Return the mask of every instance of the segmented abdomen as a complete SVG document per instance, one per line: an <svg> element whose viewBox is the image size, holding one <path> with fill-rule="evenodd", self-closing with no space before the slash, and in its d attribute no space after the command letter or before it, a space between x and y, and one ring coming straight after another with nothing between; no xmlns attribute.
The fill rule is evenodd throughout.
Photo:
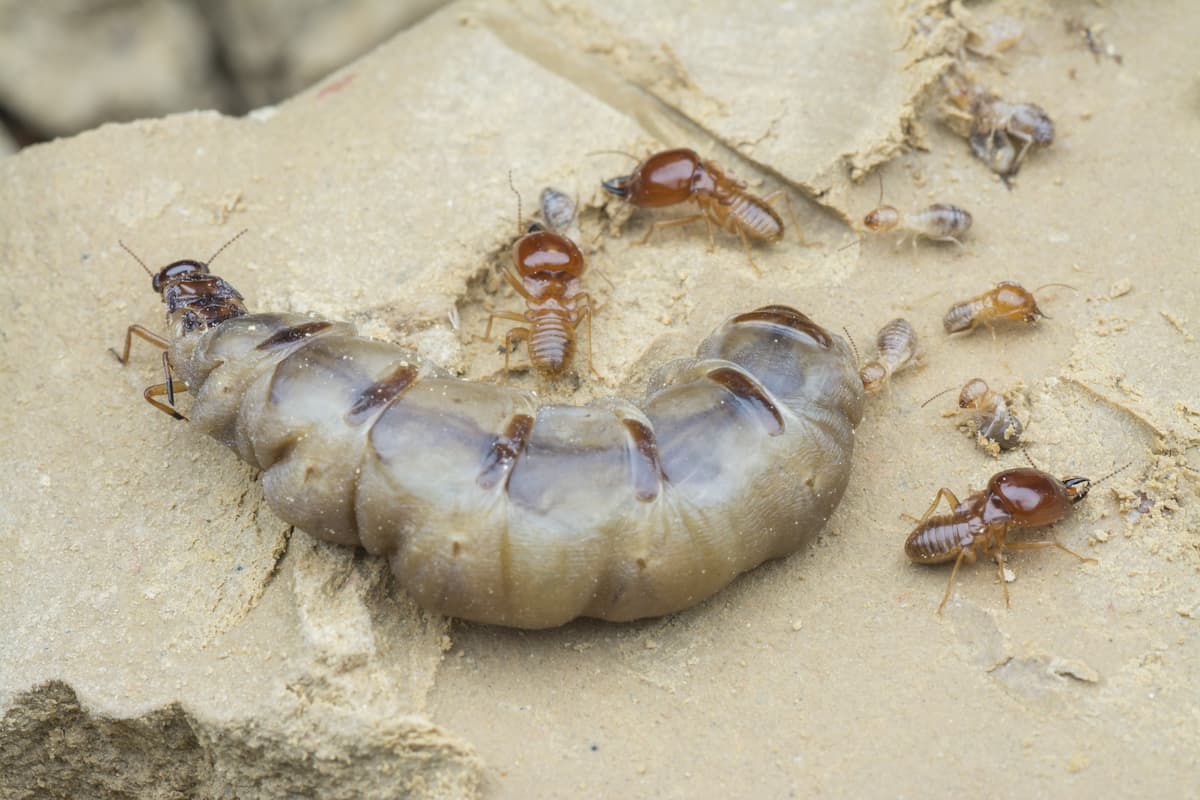
<svg viewBox="0 0 1200 800"><path fill-rule="evenodd" d="M954 304L946 314L943 321L946 332L951 333L967 331L975 327L977 315L981 309L980 302L975 299Z"/></svg>
<svg viewBox="0 0 1200 800"><path fill-rule="evenodd" d="M959 520L950 516L937 516L929 519L910 534L905 543L905 553L910 560L921 563L940 563L956 559L962 548L970 547L974 540L974 535L968 522Z"/></svg>
<svg viewBox="0 0 1200 800"><path fill-rule="evenodd" d="M784 228L782 220L774 210L763 201L746 192L736 191L712 201L709 206L716 222L730 232L735 233L740 229L750 238L771 241L777 241L783 237Z"/></svg>
<svg viewBox="0 0 1200 800"><path fill-rule="evenodd" d="M911 222L913 227L932 237L946 237L964 233L970 228L973 221L971 214L958 206L938 203L930 206L916 214L916 219Z"/></svg>
<svg viewBox="0 0 1200 800"><path fill-rule="evenodd" d="M526 313L531 322L528 344L529 357L534 368L548 377L554 377L561 374L570 363L575 347L575 332L572 328L572 322L567 313L559 309L534 309Z"/></svg>
<svg viewBox="0 0 1200 800"><path fill-rule="evenodd" d="M427 609L471 620L531 628L555 626L581 615L622 621L691 607L764 560L793 552L820 529L840 499L848 477L854 429L861 415L862 391L848 346L790 308L770 307L734 317L701 344L697 358L671 362L660 369L641 403L613 397L585 407L538 405L532 392L459 380L398 346L354 336L350 326L293 315L250 315L172 343L173 362L196 395L191 420L263 470L267 502L280 517L319 537L386 555L404 587Z"/></svg>

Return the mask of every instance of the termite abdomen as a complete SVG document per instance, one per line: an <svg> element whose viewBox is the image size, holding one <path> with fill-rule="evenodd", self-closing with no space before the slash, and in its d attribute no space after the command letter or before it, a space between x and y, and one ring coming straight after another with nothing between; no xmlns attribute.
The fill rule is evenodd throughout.
<svg viewBox="0 0 1200 800"><path fill-rule="evenodd" d="M902 318L897 318L887 323L878 333L876 340L878 357L864 365L860 370L860 376L866 392L871 393L879 391L891 376L920 358L920 351L916 332L908 321Z"/></svg>

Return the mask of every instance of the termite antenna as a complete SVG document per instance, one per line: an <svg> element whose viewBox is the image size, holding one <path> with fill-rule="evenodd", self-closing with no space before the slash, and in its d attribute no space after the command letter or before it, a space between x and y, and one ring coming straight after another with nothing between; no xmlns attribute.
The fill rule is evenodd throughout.
<svg viewBox="0 0 1200 800"><path fill-rule="evenodd" d="M225 243L210 257L206 263L206 265L211 265L212 261L222 252L231 245L248 232L248 227L240 231Z"/></svg>
<svg viewBox="0 0 1200 800"><path fill-rule="evenodd" d="M842 329L850 343L855 356L856 363L861 363L861 356L859 352L854 339L847 328L843 325Z"/></svg>
<svg viewBox="0 0 1200 800"><path fill-rule="evenodd" d="M1128 468L1133 464L1129 462L1119 468L1114 470L1103 477L1091 483L1091 489L1102 483L1114 477Z"/></svg>
<svg viewBox="0 0 1200 800"><path fill-rule="evenodd" d="M149 269L142 259L120 240L118 240L119 246L138 262L151 277L154 277L154 273Z"/></svg>
<svg viewBox="0 0 1200 800"><path fill-rule="evenodd" d="M518 212L517 223L518 235L521 235L522 227L521 221L522 217L522 199L520 193L515 187L512 176L512 172L511 168L508 172L508 180L510 188L516 196L518 205Z"/></svg>
<svg viewBox="0 0 1200 800"><path fill-rule="evenodd" d="M856 244L862 244L864 240L860 237L857 237L847 244L836 250L835 253L840 252Z"/></svg>
<svg viewBox="0 0 1200 800"><path fill-rule="evenodd" d="M1048 283L1040 286L1032 291L1035 293L1045 288L1052 287L1061 287L1070 289L1070 290L1078 292L1077 288L1071 285L1063 283Z"/></svg>
<svg viewBox="0 0 1200 800"><path fill-rule="evenodd" d="M636 162L641 161L638 157L623 151L615 150L597 150L586 153L586 155L590 157L605 154L615 154L624 156Z"/></svg>
<svg viewBox="0 0 1200 800"><path fill-rule="evenodd" d="M1020 448L1022 454L1031 467L1040 471L1040 467L1034 462L1024 445L1021 445Z"/></svg>
<svg viewBox="0 0 1200 800"><path fill-rule="evenodd" d="M882 173L881 169L876 171L879 185L879 197L877 205L882 206L883 194L883 186Z"/></svg>
<svg viewBox="0 0 1200 800"><path fill-rule="evenodd" d="M920 407L923 408L925 407L934 400L957 388L957 387L952 386L937 393L932 396L922 403Z"/></svg>

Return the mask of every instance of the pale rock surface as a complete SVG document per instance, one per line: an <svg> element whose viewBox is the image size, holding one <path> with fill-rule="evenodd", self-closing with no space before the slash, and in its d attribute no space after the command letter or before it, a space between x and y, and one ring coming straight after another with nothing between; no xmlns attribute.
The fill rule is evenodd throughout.
<svg viewBox="0 0 1200 800"><path fill-rule="evenodd" d="M1108 21L1126 65L1096 65L1041 3L1030 4L1030 43L1001 65L977 64L989 80L1045 104L1061 125L1055 146L1031 159L1011 192L969 156L962 141L921 117L918 104L965 35L952 3L782 3L763 21L729 3L456 3L294 99L239 120L203 112L104 128L0 160L0 797L297 797L779 796L958 795L1170 794L1197 776L1197 499L1187 458L1200 444L1194 396L1197 283L1184 230L1192 215L1160 199L1185 197L1196 182L1194 84L1196 49L1164 32L1194 28L1198 12L1181 0ZM687 351L727 314L769 302L790 303L864 341L888 318L907 315L923 337L928 367L899 377L868 408L848 496L814 548L753 572L697 609L625 626L587 622L535 633L457 624L421 613L378 561L291 531L264 507L259 478L228 451L140 401L141 388L162 378L156 351L139 342L124 369L108 353L132 322L162 331L162 306L120 239L154 268L181 257L205 258L243 227L250 230L213 264L257 309L316 311L412 346L470 379L495 379L503 357L477 337L491 311L521 308L498 276L518 227L509 171L529 210L547 183L579 196L590 292L596 296L595 378L548 388L523 371L508 380L562 400L642 389L648 368ZM919 513L941 484L962 491L1000 468L919 402L976 371L1031 386L1030 448L1051 469L1096 475L1131 458L1136 462L1050 533L1101 561L1083 568L1053 551L1014 556L1013 609L1005 611L990 568L963 569L943 620L932 614L948 575L903 563L904 513ZM644 248L631 245L656 215L636 212L622 237L606 221L628 211L600 196L599 181L629 168L611 148L640 154L665 146L694 146L764 191L787 186L806 239L756 249L757 278L735 237L718 236L713 253L700 226L662 232ZM877 187L849 177L882 163L888 200L902 207L948 199L977 214L966 249L855 242L847 226L877 202ZM945 306L1004 278L1077 285L1049 293L1040 326L950 340L939 333ZM1157 119L1153 147L1141 121ZM904 155L920 139L932 152Z"/></svg>

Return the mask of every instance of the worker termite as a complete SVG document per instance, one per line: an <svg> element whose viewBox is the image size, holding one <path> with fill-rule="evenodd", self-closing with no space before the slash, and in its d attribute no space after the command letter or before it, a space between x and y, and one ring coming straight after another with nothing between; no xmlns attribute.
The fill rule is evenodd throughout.
<svg viewBox="0 0 1200 800"><path fill-rule="evenodd" d="M890 321L879 331L876 340L878 356L862 366L859 373L866 393L878 392L893 374L905 368L910 364L920 359L920 350L917 335L911 324L906 319L898 318Z"/></svg>
<svg viewBox="0 0 1200 800"><path fill-rule="evenodd" d="M954 204L936 203L912 213L903 213L893 206L882 204L883 190L882 173L877 173L879 180L879 205L864 216L863 226L870 232L881 233L897 230L903 235L896 242L897 247L906 239L911 238L914 251L920 239L942 242L952 242L961 248L964 244L958 239L971 227L973 220L971 213Z"/></svg>
<svg viewBox="0 0 1200 800"><path fill-rule="evenodd" d="M950 106L943 105L943 110L950 125L967 138L973 154L1006 180L1016 175L1031 148L1043 148L1051 145L1055 137L1055 126L1046 111L1034 103L1009 103L960 74L948 74L942 79ZM1019 142L1019 148L1013 141Z"/></svg>
<svg viewBox="0 0 1200 800"><path fill-rule="evenodd" d="M874 232L885 232L898 229L903 235L897 244L911 237L914 250L921 238L942 242L951 242L963 248L959 237L969 229L973 220L970 213L956 205L937 203L913 213L902 214L898 209L889 205L880 206L867 214L864 219L864 226Z"/></svg>
<svg viewBox="0 0 1200 800"><path fill-rule="evenodd" d="M971 412L970 430L1002 450L1010 450L1018 446L1023 430L1023 426L1019 419L1010 411L1004 395L991 389L983 379L976 378L969 381L961 388L958 400L958 408ZM922 408L926 406L935 399L952 390L951 388L938 393L924 402Z"/></svg>
<svg viewBox="0 0 1200 800"><path fill-rule="evenodd" d="M984 491L973 492L962 502L948 489L940 488L930 506L905 541L905 555L914 563L932 565L954 561L954 566L936 613L940 615L950 596L958 569L963 562L973 564L980 552L996 560L1007 608L1010 602L1004 572L1004 554L1006 550L1036 549L1054 547L1084 562L1095 563L1095 559L1083 557L1053 540L1009 542L1008 535L1018 529L1051 525L1070 516L1075 505L1086 498L1094 482L1082 477L1057 478L1036 468L1018 468L999 472L992 477ZM944 497L951 509L950 513L936 516L932 514Z"/></svg>
<svg viewBox="0 0 1200 800"><path fill-rule="evenodd" d="M503 311L490 313L483 338L489 341L493 322L499 318L527 324L512 328L505 335L505 376L509 373L512 348L515 341L526 340L531 366L546 379L558 379L567 370L576 349L576 330L582 322L587 324L589 371L599 377L592 363L591 297L583 288L581 279L586 267L582 253L570 239L556 232L544 230L536 224L517 240L512 249L512 267L503 271L504 278L527 303L525 313ZM521 226L520 196L513 187L518 199L518 230Z"/></svg>
<svg viewBox="0 0 1200 800"><path fill-rule="evenodd" d="M549 229L556 233L566 235L575 219L577 204L575 200L563 192L552 187L545 187L540 194L540 202L542 217Z"/></svg>
<svg viewBox="0 0 1200 800"><path fill-rule="evenodd" d="M794 552L815 536L832 514L847 484L864 393L847 343L789 306L767 306L732 316L699 345L695 357L668 362L653 374L643 399L606 398L584 407L540 403L534 392L455 378L408 348L356 335L353 325L296 313L249 313L235 290L198 262L174 262L152 278L168 308L168 335L162 338L136 325L129 331L167 350L166 365L195 399L189 412L192 429L212 436L262 472L265 502L281 519L321 539L387 557L399 582L426 611L492 624L544 629L584 616L620 621L671 613L696 605L757 564ZM532 239L518 249L520 264L539 253L554 265L571 257ZM147 391L151 404L180 420L180 414Z"/></svg>
<svg viewBox="0 0 1200 800"><path fill-rule="evenodd" d="M769 202L775 197L784 194L782 189L762 199L746 190L746 184L728 175L712 161L702 159L694 150L676 149L656 153L640 163L632 173L603 181L603 189L639 208L661 208L692 201L699 205L699 213L678 219L653 222L640 243L645 244L657 229L704 220L708 228L710 251L714 249L713 226L739 235L748 260L757 273L762 274L750 251L750 240L773 242L781 240L784 233L784 222Z"/></svg>
<svg viewBox="0 0 1200 800"><path fill-rule="evenodd" d="M1041 318L1048 318L1038 306L1033 293L1014 282L1006 281L997 284L986 292L953 305L942 320L947 333L970 333L981 323L991 329L993 320L1010 320L1032 324ZM1034 292L1050 286L1062 286L1066 288L1073 288L1066 284L1051 283L1038 287Z"/></svg>

